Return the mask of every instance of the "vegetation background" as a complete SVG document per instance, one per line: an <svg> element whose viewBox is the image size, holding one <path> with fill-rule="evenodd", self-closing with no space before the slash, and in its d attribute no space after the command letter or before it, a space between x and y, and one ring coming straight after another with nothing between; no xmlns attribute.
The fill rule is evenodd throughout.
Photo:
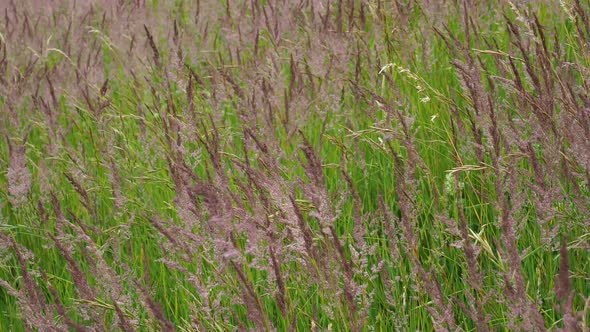
<svg viewBox="0 0 590 332"><path fill-rule="evenodd" d="M111 330L252 331L457 331L589 331L590 311L590 7L580 0L544 1L313 0L107 1L0 1L0 331L107 331Z"/></svg>

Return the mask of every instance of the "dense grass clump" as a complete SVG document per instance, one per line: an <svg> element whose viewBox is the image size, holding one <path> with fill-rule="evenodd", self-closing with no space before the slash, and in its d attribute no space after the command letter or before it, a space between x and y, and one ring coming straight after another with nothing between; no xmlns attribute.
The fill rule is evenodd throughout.
<svg viewBox="0 0 590 332"><path fill-rule="evenodd" d="M457 331L590 331L590 8L579 0L547 1L216 0L204 1L28 1L0 1L0 269L0 331L137 331L265 331Z"/></svg>

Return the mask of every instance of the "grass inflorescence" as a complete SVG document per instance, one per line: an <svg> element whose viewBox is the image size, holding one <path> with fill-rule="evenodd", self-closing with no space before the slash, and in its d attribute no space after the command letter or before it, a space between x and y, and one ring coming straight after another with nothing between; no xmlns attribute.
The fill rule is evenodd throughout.
<svg viewBox="0 0 590 332"><path fill-rule="evenodd" d="M0 262L0 331L105 331L110 330L251 331L456 331L587 331L590 324L590 85L590 7L581 1L383 1L379 0L43 1L26 0L0 3Z"/></svg>

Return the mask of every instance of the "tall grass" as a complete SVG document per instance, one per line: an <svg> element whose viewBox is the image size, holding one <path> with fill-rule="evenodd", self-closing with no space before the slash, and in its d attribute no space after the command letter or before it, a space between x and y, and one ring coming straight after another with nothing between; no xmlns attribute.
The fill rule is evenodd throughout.
<svg viewBox="0 0 590 332"><path fill-rule="evenodd" d="M0 331L105 330L222 331L241 330L314 331L543 330L588 331L590 316L590 96L588 92L590 69L590 8L579 1L305 1L270 0L208 1L29 1L3 3L0 30L0 193Z"/></svg>

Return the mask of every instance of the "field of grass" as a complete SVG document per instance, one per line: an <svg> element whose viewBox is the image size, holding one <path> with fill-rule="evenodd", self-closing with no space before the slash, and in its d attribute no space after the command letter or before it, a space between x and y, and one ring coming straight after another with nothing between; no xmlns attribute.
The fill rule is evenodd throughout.
<svg viewBox="0 0 590 332"><path fill-rule="evenodd" d="M0 1L0 297L0 331L545 331L590 331L590 6L586 1L272 0L121 0L101 1Z"/></svg>

